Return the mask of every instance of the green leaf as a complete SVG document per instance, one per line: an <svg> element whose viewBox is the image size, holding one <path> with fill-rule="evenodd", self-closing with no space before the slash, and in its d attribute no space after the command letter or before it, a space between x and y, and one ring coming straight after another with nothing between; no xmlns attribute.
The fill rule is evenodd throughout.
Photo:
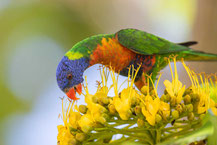
<svg viewBox="0 0 217 145"><path fill-rule="evenodd" d="M214 128L214 130L213 134L208 137L208 145L217 145L217 116L212 115L212 113L210 110L205 119L205 121L207 121L211 122Z"/></svg>
<svg viewBox="0 0 217 145"><path fill-rule="evenodd" d="M157 145L184 145L189 144L196 141L200 141L205 139L208 138L208 144L211 145L215 145L217 139L216 138L216 122L217 117L214 116L209 112L206 116L203 122L203 124L200 128L193 131L192 132L181 136L176 139L172 139L167 141L165 141Z"/></svg>

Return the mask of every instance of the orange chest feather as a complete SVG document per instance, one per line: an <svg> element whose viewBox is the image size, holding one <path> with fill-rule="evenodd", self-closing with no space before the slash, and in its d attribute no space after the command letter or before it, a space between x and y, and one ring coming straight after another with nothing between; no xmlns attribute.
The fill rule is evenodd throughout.
<svg viewBox="0 0 217 145"><path fill-rule="evenodd" d="M122 70L123 68L127 67L132 60L135 59L136 54L132 51L126 48L120 44L116 38L109 38L108 40L105 38L103 38L102 41L102 45L98 45L96 49L95 49L90 57L90 65L98 64L102 64L108 66L110 66L117 71Z"/></svg>

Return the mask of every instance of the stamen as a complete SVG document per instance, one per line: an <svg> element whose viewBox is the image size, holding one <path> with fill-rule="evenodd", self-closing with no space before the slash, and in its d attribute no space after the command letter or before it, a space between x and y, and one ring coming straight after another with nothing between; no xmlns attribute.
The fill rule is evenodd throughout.
<svg viewBox="0 0 217 145"><path fill-rule="evenodd" d="M169 57L168 59L169 65L171 73L172 79L173 81L174 79L174 78L172 69Z"/></svg>
<svg viewBox="0 0 217 145"><path fill-rule="evenodd" d="M156 88L157 89L158 89L158 85L161 77L162 75L162 73L160 73L160 74L157 81Z"/></svg>

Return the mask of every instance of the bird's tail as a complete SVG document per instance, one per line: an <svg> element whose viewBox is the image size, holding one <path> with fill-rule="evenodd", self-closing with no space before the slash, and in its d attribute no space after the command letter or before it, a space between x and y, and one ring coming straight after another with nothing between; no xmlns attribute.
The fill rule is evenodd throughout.
<svg viewBox="0 0 217 145"><path fill-rule="evenodd" d="M185 56L183 56L186 61L217 61L217 54L207 53L200 51L190 50L192 51L184 51L183 54Z"/></svg>

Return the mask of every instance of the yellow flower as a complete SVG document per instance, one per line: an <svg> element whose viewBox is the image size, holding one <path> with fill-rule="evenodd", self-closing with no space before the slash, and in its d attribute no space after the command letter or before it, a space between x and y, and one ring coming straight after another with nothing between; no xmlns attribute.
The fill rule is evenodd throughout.
<svg viewBox="0 0 217 145"><path fill-rule="evenodd" d="M84 114L78 122L79 126L81 127L82 131L87 132L93 127L96 122L104 123L107 121L104 119L102 119L102 114L106 112L107 111L106 108L105 108L99 104L98 104L94 102L93 101L93 97L96 95L100 95L100 93L98 94L93 95L89 94L87 87L85 89L86 92L85 97L85 101L87 104L87 106L88 110L86 114ZM101 92L101 93L105 94L102 92Z"/></svg>
<svg viewBox="0 0 217 145"><path fill-rule="evenodd" d="M175 73L174 71L174 76L173 78L173 74L170 62L169 60L170 71L171 69L172 82L168 81L170 80L165 80L164 83L165 86L167 91L171 98L171 100L175 100L176 105L177 104L181 103L183 95L185 91L185 84L183 87L182 84L178 79L178 76L176 64L176 60L174 57L174 67Z"/></svg>
<svg viewBox="0 0 217 145"><path fill-rule="evenodd" d="M135 79L140 67L139 68L135 71L134 68L132 65L132 68L131 67L129 68L128 77L128 87L124 89L121 91L121 95L119 97L118 90L118 76L117 79L115 78L114 71L112 71L111 76L112 77L114 90L115 96L113 99L114 100L110 103L113 103L122 120L128 120L131 114L130 108L131 109L132 98L136 99L139 95L135 89L134 90L133 86ZM131 75L133 76L130 76L131 69L133 70L131 71L134 72L136 73Z"/></svg>
<svg viewBox="0 0 217 145"><path fill-rule="evenodd" d="M91 95L87 93L85 97L85 101L87 104L88 111L87 114L89 113L94 119L94 120L98 120L96 119L102 115L100 114L102 114L107 111L106 108L105 108L102 106L98 104L93 102L93 99L92 98L96 95Z"/></svg>
<svg viewBox="0 0 217 145"><path fill-rule="evenodd" d="M89 112L88 114L84 114L78 122L79 126L80 126L82 131L86 133L90 131L94 124L94 121L92 116Z"/></svg>
<svg viewBox="0 0 217 145"><path fill-rule="evenodd" d="M205 113L210 107L210 85L208 79L204 74L204 76L201 74L198 75L193 72L193 71L188 68L184 62L182 62L188 74L192 84L191 88L192 88L193 93L199 97L199 101L197 105L196 104L197 109L197 113L200 114Z"/></svg>
<svg viewBox="0 0 217 145"><path fill-rule="evenodd" d="M207 92L203 92L199 94L200 98L199 105L198 103L197 110L198 108L197 113L200 114L205 113L209 108L210 107L209 102L210 101L209 97L209 93Z"/></svg>
<svg viewBox="0 0 217 145"><path fill-rule="evenodd" d="M101 104L108 104L109 103L108 92L108 87L107 86L103 86L103 87L98 88L97 92L94 94L92 98L94 102L97 102Z"/></svg>
<svg viewBox="0 0 217 145"><path fill-rule="evenodd" d="M74 137L70 132L68 128L62 125L58 125L60 126L57 126L58 130L58 135L57 137L58 145L68 145L73 144L71 145L75 144L76 141Z"/></svg>
<svg viewBox="0 0 217 145"><path fill-rule="evenodd" d="M116 95L113 99L113 103L122 120L128 120L131 114L131 110L130 112L131 107L132 97L137 97L138 95L138 94L135 89L129 88L125 88L127 89L123 89L121 93L120 97L116 97Z"/></svg>
<svg viewBox="0 0 217 145"><path fill-rule="evenodd" d="M145 98L144 105L142 108L142 112L145 117L146 117L146 119L149 123L150 124L153 126L155 125L155 117L160 107L160 101L159 97L158 97L154 99L150 96L148 94Z"/></svg>
<svg viewBox="0 0 217 145"><path fill-rule="evenodd" d="M162 101L160 103L159 112L165 121L166 119L167 121L167 119L170 115L170 105L169 104Z"/></svg>
<svg viewBox="0 0 217 145"><path fill-rule="evenodd" d="M78 120L80 120L81 116L82 115L78 112L76 112L72 110L69 112L69 125L73 128L77 129L78 127L78 122L77 124Z"/></svg>

